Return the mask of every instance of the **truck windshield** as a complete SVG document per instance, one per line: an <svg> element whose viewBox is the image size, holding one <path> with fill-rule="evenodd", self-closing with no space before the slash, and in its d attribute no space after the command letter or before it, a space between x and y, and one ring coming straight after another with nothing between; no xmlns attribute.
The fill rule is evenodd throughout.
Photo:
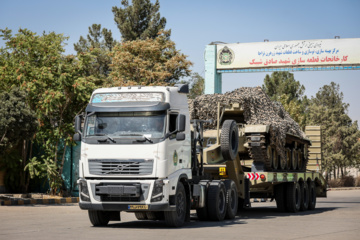
<svg viewBox="0 0 360 240"><path fill-rule="evenodd" d="M144 136L151 138L161 138L164 136L165 128L165 112L128 112L124 113L99 113L91 114L87 117L85 127L85 136L94 136L105 135L110 136L113 138L121 138L121 136Z"/></svg>

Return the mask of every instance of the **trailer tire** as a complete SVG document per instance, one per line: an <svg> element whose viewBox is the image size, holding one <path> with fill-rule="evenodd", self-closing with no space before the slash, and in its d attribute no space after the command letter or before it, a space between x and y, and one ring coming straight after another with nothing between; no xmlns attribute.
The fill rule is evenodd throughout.
<svg viewBox="0 0 360 240"><path fill-rule="evenodd" d="M236 122L233 120L225 120L222 126L221 131L221 135L220 139L221 149L222 155L225 160L234 160L236 157L238 153L239 136L238 132L238 128Z"/></svg>
<svg viewBox="0 0 360 240"><path fill-rule="evenodd" d="M139 220L147 220L148 219L147 216L146 212L136 212L134 213L136 218Z"/></svg>
<svg viewBox="0 0 360 240"><path fill-rule="evenodd" d="M287 211L286 210L286 191L285 184L279 184L275 186L275 196L276 204L278 211L283 212Z"/></svg>
<svg viewBox="0 0 360 240"><path fill-rule="evenodd" d="M226 180L224 181L227 192L227 208L226 212L225 219L234 219L236 216L238 209L238 194L236 185L234 181L232 180Z"/></svg>
<svg viewBox="0 0 360 240"><path fill-rule="evenodd" d="M213 221L220 221L224 220L227 211L226 196L226 190L225 186L223 182L219 181L220 182L213 182L209 185L207 202L209 219Z"/></svg>
<svg viewBox="0 0 360 240"><path fill-rule="evenodd" d="M286 192L286 203L287 211L296 213L297 212L300 210L301 196L300 186L298 182L294 183L287 183Z"/></svg>
<svg viewBox="0 0 360 240"><path fill-rule="evenodd" d="M165 222L168 226L173 227L181 227L185 223L187 207L187 198L184 186L180 181L177 185L175 197L176 210L174 211L165 211L164 214Z"/></svg>
<svg viewBox="0 0 360 240"><path fill-rule="evenodd" d="M88 214L90 221L91 222L93 226L106 226L110 220L110 218L106 211L88 210Z"/></svg>
<svg viewBox="0 0 360 240"><path fill-rule="evenodd" d="M301 198L300 211L306 211L308 209L309 205L309 188L307 183L305 182L301 182L300 186L301 192Z"/></svg>
<svg viewBox="0 0 360 240"><path fill-rule="evenodd" d="M308 187L309 185L309 200L308 209L310 210L314 210L316 206L316 192L315 183L312 181L310 181Z"/></svg>

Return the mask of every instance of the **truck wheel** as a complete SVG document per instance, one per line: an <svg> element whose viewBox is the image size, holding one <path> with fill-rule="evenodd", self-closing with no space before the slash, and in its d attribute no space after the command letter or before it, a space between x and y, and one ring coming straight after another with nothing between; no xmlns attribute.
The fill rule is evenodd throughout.
<svg viewBox="0 0 360 240"><path fill-rule="evenodd" d="M185 189L182 183L179 182L177 186L175 197L176 211L165 211L164 214L166 224L171 227L179 227L183 225L185 221L186 215L187 203L186 198L186 194Z"/></svg>
<svg viewBox="0 0 360 240"><path fill-rule="evenodd" d="M135 217L139 220L147 220L147 217L146 212L135 212Z"/></svg>
<svg viewBox="0 0 360 240"><path fill-rule="evenodd" d="M287 211L286 210L286 193L285 184L280 184L275 186L275 198L278 211L283 212Z"/></svg>
<svg viewBox="0 0 360 240"><path fill-rule="evenodd" d="M224 183L220 181L221 182L213 182L209 185L207 202L209 219L213 221L222 221L225 217L227 208L226 199L226 189Z"/></svg>
<svg viewBox="0 0 360 240"><path fill-rule="evenodd" d="M234 160L236 157L238 153L238 147L239 141L238 128L235 121L233 120L225 120L222 126L221 131L221 136L220 140L221 148L222 155L225 160Z"/></svg>
<svg viewBox="0 0 360 240"><path fill-rule="evenodd" d="M296 213L297 212L300 210L301 196L300 186L298 182L294 183L287 183L286 192L286 206L288 211Z"/></svg>
<svg viewBox="0 0 360 240"><path fill-rule="evenodd" d="M308 186L309 188L309 200L308 209L310 210L314 210L316 206L316 194L315 183L312 181L311 181Z"/></svg>
<svg viewBox="0 0 360 240"><path fill-rule="evenodd" d="M306 182L302 182L300 185L301 193L301 198L300 211L306 211L308 209L309 203L309 190L308 186Z"/></svg>
<svg viewBox="0 0 360 240"><path fill-rule="evenodd" d="M227 192L227 208L225 218L228 219L234 219L237 213L238 209L238 194L236 185L234 181L230 180L226 180L224 181Z"/></svg>
<svg viewBox="0 0 360 240"><path fill-rule="evenodd" d="M92 210L88 210L89 219L93 226L106 226L108 223L110 219L109 214L108 216L107 212L103 211Z"/></svg>

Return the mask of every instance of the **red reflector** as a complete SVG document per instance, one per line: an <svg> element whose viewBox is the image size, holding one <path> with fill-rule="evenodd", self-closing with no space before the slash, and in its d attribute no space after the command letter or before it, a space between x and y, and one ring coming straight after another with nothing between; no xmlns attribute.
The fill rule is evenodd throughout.
<svg viewBox="0 0 360 240"><path fill-rule="evenodd" d="M262 180L265 179L265 175L263 174L261 174L260 177Z"/></svg>

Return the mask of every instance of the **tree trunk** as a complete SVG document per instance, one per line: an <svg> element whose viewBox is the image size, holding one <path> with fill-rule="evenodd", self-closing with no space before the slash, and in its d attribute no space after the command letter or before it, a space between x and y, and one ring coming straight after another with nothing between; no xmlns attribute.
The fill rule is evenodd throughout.
<svg viewBox="0 0 360 240"><path fill-rule="evenodd" d="M30 191L29 190L30 178L30 173L27 174L27 179L25 187L26 192ZM30 148L29 159L33 158L32 157L32 156L33 140L31 140L30 144Z"/></svg>

